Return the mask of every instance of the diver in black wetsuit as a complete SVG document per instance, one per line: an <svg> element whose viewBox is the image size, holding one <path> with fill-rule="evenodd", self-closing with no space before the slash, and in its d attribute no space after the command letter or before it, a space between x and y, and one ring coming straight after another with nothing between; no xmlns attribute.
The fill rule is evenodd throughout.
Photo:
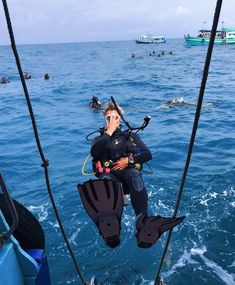
<svg viewBox="0 0 235 285"><path fill-rule="evenodd" d="M97 104L98 104L99 101L97 96L93 95L92 96L92 103Z"/></svg>
<svg viewBox="0 0 235 285"><path fill-rule="evenodd" d="M0 83L1 84L6 84L10 82L7 76L5 76L1 78Z"/></svg>
<svg viewBox="0 0 235 285"><path fill-rule="evenodd" d="M137 244L139 247L146 248L151 247L160 237L164 232L171 229L183 221L184 217L177 217L167 218L159 216L148 216L148 197L141 173L142 164L152 159L152 155L150 151L138 135L127 131L120 131L120 116L112 103L103 111L106 119L106 130L102 135L94 139L91 149L91 154L93 158L93 165L96 171L96 175L100 179L110 179L114 181L121 181L122 183L124 194L130 193L132 205L134 209L136 217L136 230ZM113 244L106 241L107 246L114 247L118 245L120 241L118 237L118 241ZM110 228L115 226L112 219L109 223L108 219L105 224L110 224ZM106 213L102 213L103 217L107 215L106 220L110 216ZM84 204L91 204L90 199ZM122 113L120 106L118 110ZM90 210L94 205L89 207ZM108 234L110 232L106 229Z"/></svg>
<svg viewBox="0 0 235 285"><path fill-rule="evenodd" d="M92 108L101 108L102 106L102 105L97 96L93 95L92 96L92 100L89 104L89 107Z"/></svg>
<svg viewBox="0 0 235 285"><path fill-rule="evenodd" d="M43 79L45 80L49 80L50 78L50 77L48 73L46 73L45 75L44 73Z"/></svg>
<svg viewBox="0 0 235 285"><path fill-rule="evenodd" d="M98 173L97 175L100 179L107 178L114 180L114 181L121 180L123 186L124 194L130 194L131 198L131 202L135 212L136 216L140 214L147 214L147 202L148 198L146 189L142 177L140 169L142 164L152 159L152 155L150 151L137 134L126 132L122 132L119 128L120 122L120 118L114 106L110 104L108 108L105 109L104 114L106 118L107 126L107 130L102 136L95 138L91 150L91 154L94 159L94 163L100 161L102 165L110 164L111 168L111 174L103 173Z"/></svg>

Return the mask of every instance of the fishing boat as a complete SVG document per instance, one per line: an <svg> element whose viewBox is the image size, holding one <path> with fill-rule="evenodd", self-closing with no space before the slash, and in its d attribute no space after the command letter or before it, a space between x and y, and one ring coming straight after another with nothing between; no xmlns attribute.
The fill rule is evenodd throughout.
<svg viewBox="0 0 235 285"><path fill-rule="evenodd" d="M211 31L212 30L201 29L203 30L199 30L199 32L198 36L194 37L189 35L189 34L186 36L184 36L186 44L190 46L203 45L208 45L210 41ZM235 28L223 28L220 30L216 31L215 44L235 44Z"/></svg>
<svg viewBox="0 0 235 285"><path fill-rule="evenodd" d="M136 43L139 44L154 44L165 43L165 38L163 36L147 35L142 35L137 38L139 39L136 39Z"/></svg>

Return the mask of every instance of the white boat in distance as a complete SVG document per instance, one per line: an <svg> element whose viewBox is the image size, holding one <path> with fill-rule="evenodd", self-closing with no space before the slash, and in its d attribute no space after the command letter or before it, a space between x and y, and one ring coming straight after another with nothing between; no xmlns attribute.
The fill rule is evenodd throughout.
<svg viewBox="0 0 235 285"><path fill-rule="evenodd" d="M136 38L136 43L139 44L152 44L165 43L165 38L163 36L147 35L141 35L137 40Z"/></svg>

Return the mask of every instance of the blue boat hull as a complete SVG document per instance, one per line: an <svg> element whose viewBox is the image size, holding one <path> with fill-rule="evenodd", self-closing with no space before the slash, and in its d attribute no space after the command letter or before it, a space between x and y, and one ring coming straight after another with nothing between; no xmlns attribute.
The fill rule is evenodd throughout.
<svg viewBox="0 0 235 285"><path fill-rule="evenodd" d="M210 41L210 38L205 38L195 37L185 36L185 41L187 45L191 46L208 45ZM227 39L215 38L214 44L221 45L231 44L235 44L235 38Z"/></svg>
<svg viewBox="0 0 235 285"><path fill-rule="evenodd" d="M51 284L47 259L42 249L34 249L25 251L21 247L16 239L12 235L0 248L0 284L17 285L51 285ZM9 228L0 209L0 233L7 231Z"/></svg>

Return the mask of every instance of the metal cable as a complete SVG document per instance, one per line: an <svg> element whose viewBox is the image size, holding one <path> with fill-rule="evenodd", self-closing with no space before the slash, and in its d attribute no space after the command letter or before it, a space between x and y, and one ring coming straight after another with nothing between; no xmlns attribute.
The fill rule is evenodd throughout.
<svg viewBox="0 0 235 285"><path fill-rule="evenodd" d="M51 189L48 170L49 162L45 157L41 145L40 140L37 129L36 122L27 87L19 58L15 42L11 21L7 4L7 0L2 0L3 5L7 24L10 38L11 42L11 46L14 54L16 63L20 77L28 107L31 119L38 150L42 160L42 165L41 165L44 169L47 188L48 192L54 212L60 228L61 232L66 244L74 264L79 277L83 285L89 284L83 277L74 253L66 235L62 222L60 218L59 214Z"/></svg>
<svg viewBox="0 0 235 285"><path fill-rule="evenodd" d="M208 75L211 59L216 33L222 4L223 0L217 0L213 22L210 40L209 44L205 63L204 68L201 84L195 116L190 141L189 147L184 169L180 186L177 198L174 212L173 217L175 218L177 214L184 187L189 166L194 143L198 126L200 115L204 94L205 89ZM169 232L160 263L154 285L160 285L161 279L160 274L161 270L167 251L170 241L173 228Z"/></svg>

